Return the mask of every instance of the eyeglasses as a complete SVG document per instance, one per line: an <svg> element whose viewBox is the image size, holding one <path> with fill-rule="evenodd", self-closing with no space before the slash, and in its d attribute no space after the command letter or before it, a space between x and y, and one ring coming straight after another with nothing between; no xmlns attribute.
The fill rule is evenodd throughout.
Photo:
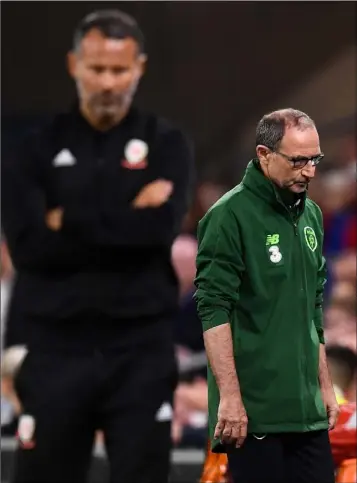
<svg viewBox="0 0 357 483"><path fill-rule="evenodd" d="M305 167L310 161L313 167L317 166L324 157L324 156L323 152L318 155L307 157L300 156L292 157L278 151L271 151L283 157L289 162L293 165L293 169L301 169Z"/></svg>

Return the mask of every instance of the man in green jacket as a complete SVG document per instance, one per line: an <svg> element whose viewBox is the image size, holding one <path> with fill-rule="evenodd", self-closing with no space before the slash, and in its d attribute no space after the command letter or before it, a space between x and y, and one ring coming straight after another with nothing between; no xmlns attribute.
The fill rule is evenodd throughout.
<svg viewBox="0 0 357 483"><path fill-rule="evenodd" d="M256 158L249 163L242 182L218 201L198 224L199 247L197 259L196 296L199 314L203 325L205 345L208 357L209 413L210 435L213 451L227 453L234 483L292 482L307 483L334 483L334 474L328 432L335 424L339 411L326 363L322 317L323 288L326 281L325 261L322 254L323 234L321 209L306 195L309 182L314 176L316 166L323 157L320 149L318 132L312 119L303 112L292 109L284 109L265 115L258 124L256 132Z"/></svg>

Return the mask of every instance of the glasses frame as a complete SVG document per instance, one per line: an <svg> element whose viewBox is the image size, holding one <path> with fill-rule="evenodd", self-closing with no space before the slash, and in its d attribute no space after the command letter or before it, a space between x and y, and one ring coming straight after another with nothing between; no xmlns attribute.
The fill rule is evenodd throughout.
<svg viewBox="0 0 357 483"><path fill-rule="evenodd" d="M286 155L286 154L279 151L271 150L272 152L277 154L281 156L287 160L288 162L292 164L293 169L299 170L304 168L309 162L311 162L313 167L316 167L324 157L324 156L323 152L318 155L310 157L302 158L304 157L299 157L299 159L296 159L296 157ZM297 168L296 164L298 163L300 164ZM305 163L303 164L300 163Z"/></svg>

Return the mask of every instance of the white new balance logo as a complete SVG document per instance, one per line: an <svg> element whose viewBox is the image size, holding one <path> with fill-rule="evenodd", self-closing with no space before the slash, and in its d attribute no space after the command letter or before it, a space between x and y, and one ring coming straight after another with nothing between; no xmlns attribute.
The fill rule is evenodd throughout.
<svg viewBox="0 0 357 483"><path fill-rule="evenodd" d="M71 152L67 149L63 149L54 157L53 161L53 165L57 167L64 166L72 166L76 163L76 159Z"/></svg>

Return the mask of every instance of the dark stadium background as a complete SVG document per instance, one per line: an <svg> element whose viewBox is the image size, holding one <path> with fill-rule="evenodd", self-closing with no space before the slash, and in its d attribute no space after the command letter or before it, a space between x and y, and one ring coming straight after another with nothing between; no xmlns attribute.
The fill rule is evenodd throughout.
<svg viewBox="0 0 357 483"><path fill-rule="evenodd" d="M341 53L356 42L355 25L356 2L177 2L173 1L145 2L25 2L2 2L2 105L3 129L7 127L9 118L27 115L43 115L66 108L74 95L74 88L66 73L65 56L70 47L73 29L82 16L98 8L121 8L136 17L146 35L149 58L148 70L136 99L142 106L156 111L177 121L193 135L197 149L197 162L216 173L220 177L229 177L234 166L242 166L246 160L236 160L239 150L237 134L248 125L253 125L264 111L280 107L287 98L294 106L294 88L302 85L325 68ZM325 98L321 95L314 105L308 100L297 107L308 112L318 122L322 131L326 130L341 117L341 112L326 105ZM337 95L341 97L351 96L351 91L343 89L346 73L341 72L341 87ZM346 116L354 114L352 109ZM219 163L219 173L215 167Z"/></svg>

